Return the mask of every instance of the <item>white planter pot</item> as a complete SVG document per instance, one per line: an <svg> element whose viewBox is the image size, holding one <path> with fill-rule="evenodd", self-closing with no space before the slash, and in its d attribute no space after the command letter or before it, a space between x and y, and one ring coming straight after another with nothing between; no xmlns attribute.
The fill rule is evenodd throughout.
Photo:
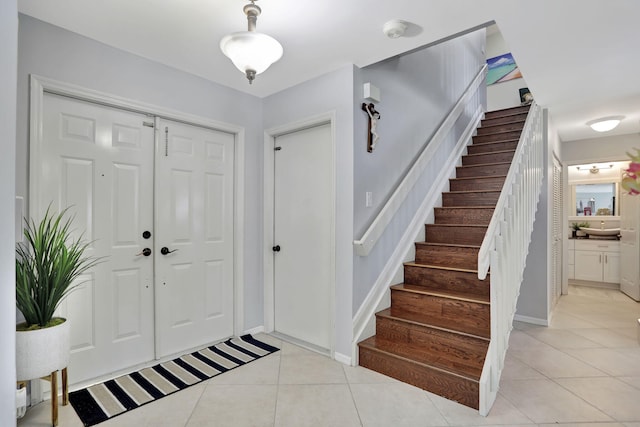
<svg viewBox="0 0 640 427"><path fill-rule="evenodd" d="M17 380L22 381L34 379L50 375L53 372L59 370L68 366L70 353L70 322L66 321L61 324L53 327L30 331L16 331L16 358Z"/></svg>

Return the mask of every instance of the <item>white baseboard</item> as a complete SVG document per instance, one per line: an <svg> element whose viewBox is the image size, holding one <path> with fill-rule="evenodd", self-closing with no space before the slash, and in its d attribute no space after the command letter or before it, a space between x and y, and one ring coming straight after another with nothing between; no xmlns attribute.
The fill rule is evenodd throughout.
<svg viewBox="0 0 640 427"><path fill-rule="evenodd" d="M549 322L547 319L535 318L533 317L520 315L516 314L514 317L514 320L526 323L538 325L543 326L549 326Z"/></svg>
<svg viewBox="0 0 640 427"><path fill-rule="evenodd" d="M250 334L252 335L256 334L263 333L265 330L264 326L258 326L244 331L243 334Z"/></svg>
<svg viewBox="0 0 640 427"><path fill-rule="evenodd" d="M335 352L334 353L334 359L339 362L346 365L351 366L352 366L352 358L348 356L341 353Z"/></svg>

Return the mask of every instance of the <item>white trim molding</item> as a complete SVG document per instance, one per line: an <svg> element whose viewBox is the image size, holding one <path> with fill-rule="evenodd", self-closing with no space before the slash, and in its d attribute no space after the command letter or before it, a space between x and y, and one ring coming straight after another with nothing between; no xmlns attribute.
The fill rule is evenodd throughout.
<svg viewBox="0 0 640 427"><path fill-rule="evenodd" d="M106 106L168 119L180 122L234 134L235 138L234 145L235 153L234 176L234 335L240 335L244 329L244 208L245 186L245 131L243 127L165 108L156 105L144 103L75 85L32 74L30 78L30 133L29 138L30 150L30 164L39 164L39 147L43 140L42 130L43 102L45 93L51 93ZM29 186L29 211L37 210L37 199L35 195L39 192L40 184L36 178L38 174L31 174Z"/></svg>
<svg viewBox="0 0 640 427"><path fill-rule="evenodd" d="M515 314L514 316L514 320L517 321L525 323L543 326L549 326L550 324L550 320L540 318L536 318L528 316L521 315Z"/></svg>
<svg viewBox="0 0 640 427"><path fill-rule="evenodd" d="M275 326L274 319L275 315L274 306L275 301L274 290L274 267L272 246L274 239L274 158L275 137L299 131L324 124L329 124L331 128L331 166L332 192L331 196L332 204L331 232L330 277L334 279L331 284L330 307L331 324L330 353L331 357L335 358L336 335L336 271L336 171L336 137L335 133L336 119L335 110L325 113L316 115L297 121L265 130L264 135L263 192L264 196L263 215L263 268L264 290L264 330L268 333L274 332Z"/></svg>

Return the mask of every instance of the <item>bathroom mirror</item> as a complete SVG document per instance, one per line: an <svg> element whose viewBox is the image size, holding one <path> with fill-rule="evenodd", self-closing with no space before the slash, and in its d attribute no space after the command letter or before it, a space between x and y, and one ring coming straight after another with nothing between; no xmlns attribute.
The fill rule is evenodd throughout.
<svg viewBox="0 0 640 427"><path fill-rule="evenodd" d="M574 216L613 216L618 214L619 208L616 204L618 199L617 194L617 183L609 182L610 183L577 184L574 186L575 198L575 207Z"/></svg>
<svg viewBox="0 0 640 427"><path fill-rule="evenodd" d="M569 194L567 206L569 218L590 217L617 217L620 213L620 182L623 170L628 167L628 162L611 162L569 166L568 171Z"/></svg>

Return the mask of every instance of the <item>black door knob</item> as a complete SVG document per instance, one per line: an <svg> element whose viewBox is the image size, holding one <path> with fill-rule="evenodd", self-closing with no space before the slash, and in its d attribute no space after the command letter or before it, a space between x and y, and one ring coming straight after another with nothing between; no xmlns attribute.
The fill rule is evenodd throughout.
<svg viewBox="0 0 640 427"><path fill-rule="evenodd" d="M145 239L149 239L151 236L151 232L147 231L145 231L142 233L142 237Z"/></svg>
<svg viewBox="0 0 640 427"><path fill-rule="evenodd" d="M138 254L135 255L138 256L143 255L147 257L151 255L152 252L150 248L145 248Z"/></svg>
<svg viewBox="0 0 640 427"><path fill-rule="evenodd" d="M166 255L171 253L177 251L178 249L171 250L170 251L168 247L162 247L160 251L162 255Z"/></svg>
<svg viewBox="0 0 640 427"><path fill-rule="evenodd" d="M273 246L272 250L275 252L280 252L281 249L279 245L275 245L277 246Z"/></svg>

